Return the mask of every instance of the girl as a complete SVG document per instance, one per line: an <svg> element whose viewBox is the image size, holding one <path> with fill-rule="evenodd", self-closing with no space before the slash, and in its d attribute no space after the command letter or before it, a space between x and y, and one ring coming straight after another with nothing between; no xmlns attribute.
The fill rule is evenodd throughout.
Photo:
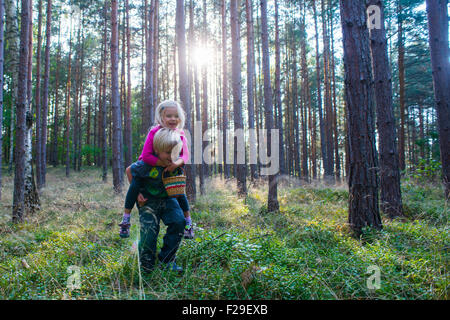
<svg viewBox="0 0 450 320"><path fill-rule="evenodd" d="M171 100L165 100L158 105L155 111L155 121L156 125L152 128L148 134L141 154L136 162L125 170L130 181L134 173L140 176L148 175L148 166L158 166L165 167L165 171L172 172L179 167L183 166L189 160L189 152L187 146L187 140L182 129L185 123L185 118L184 111L178 102ZM154 155L153 140L155 134L162 128L166 128L177 131L180 134L182 142L182 149L180 155L177 159L163 160ZM184 213L186 223L186 227L184 233L184 237L191 240L194 236L190 214L188 201L185 194L177 198L179 204ZM119 225L121 226L120 237L129 237L130 219L131 209L125 209L122 221ZM140 194L138 198L139 202L147 200Z"/></svg>

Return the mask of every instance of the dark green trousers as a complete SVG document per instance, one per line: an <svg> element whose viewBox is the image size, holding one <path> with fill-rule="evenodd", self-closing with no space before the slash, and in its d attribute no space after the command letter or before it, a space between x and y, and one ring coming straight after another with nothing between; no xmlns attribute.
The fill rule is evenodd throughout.
<svg viewBox="0 0 450 320"><path fill-rule="evenodd" d="M160 228L161 219L167 227L167 231L163 239L163 245L158 256L159 260L164 263L172 262L174 259L183 235L185 224L185 218L178 202L175 198L150 198L143 207L139 207L140 233L139 252L140 264L143 269L152 269L155 264L157 245L157 240Z"/></svg>

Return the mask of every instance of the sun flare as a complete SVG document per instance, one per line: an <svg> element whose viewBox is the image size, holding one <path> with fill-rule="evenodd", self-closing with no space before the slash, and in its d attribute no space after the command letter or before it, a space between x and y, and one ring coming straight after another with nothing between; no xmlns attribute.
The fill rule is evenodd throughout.
<svg viewBox="0 0 450 320"><path fill-rule="evenodd" d="M214 52L212 48L203 46L201 47L197 47L193 48L192 55L192 59L196 66L200 67L211 64L213 62L214 58Z"/></svg>

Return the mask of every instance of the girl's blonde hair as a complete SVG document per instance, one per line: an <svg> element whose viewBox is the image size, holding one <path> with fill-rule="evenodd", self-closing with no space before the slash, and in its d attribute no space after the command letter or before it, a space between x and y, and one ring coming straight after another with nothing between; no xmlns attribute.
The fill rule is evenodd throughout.
<svg viewBox="0 0 450 320"><path fill-rule="evenodd" d="M180 104L176 101L172 100L165 100L160 103L157 107L155 111L155 123L164 126L162 120L162 115L165 109L169 107L175 107L177 110L178 115L180 122L179 120L178 128L180 129L184 128L185 122L185 113L183 109Z"/></svg>
<svg viewBox="0 0 450 320"><path fill-rule="evenodd" d="M179 156L181 152L182 148L182 142L180 134L174 130L166 128L162 128L157 131L154 137L153 142L153 147L156 152L170 152L171 154L172 161L175 161Z"/></svg>

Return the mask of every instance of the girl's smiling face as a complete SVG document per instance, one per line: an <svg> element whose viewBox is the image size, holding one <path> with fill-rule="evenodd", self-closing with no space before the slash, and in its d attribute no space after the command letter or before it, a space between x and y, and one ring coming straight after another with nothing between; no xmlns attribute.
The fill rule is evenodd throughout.
<svg viewBox="0 0 450 320"><path fill-rule="evenodd" d="M176 129L180 121L177 109L176 107L165 107L162 113L161 119L165 127L173 130Z"/></svg>

